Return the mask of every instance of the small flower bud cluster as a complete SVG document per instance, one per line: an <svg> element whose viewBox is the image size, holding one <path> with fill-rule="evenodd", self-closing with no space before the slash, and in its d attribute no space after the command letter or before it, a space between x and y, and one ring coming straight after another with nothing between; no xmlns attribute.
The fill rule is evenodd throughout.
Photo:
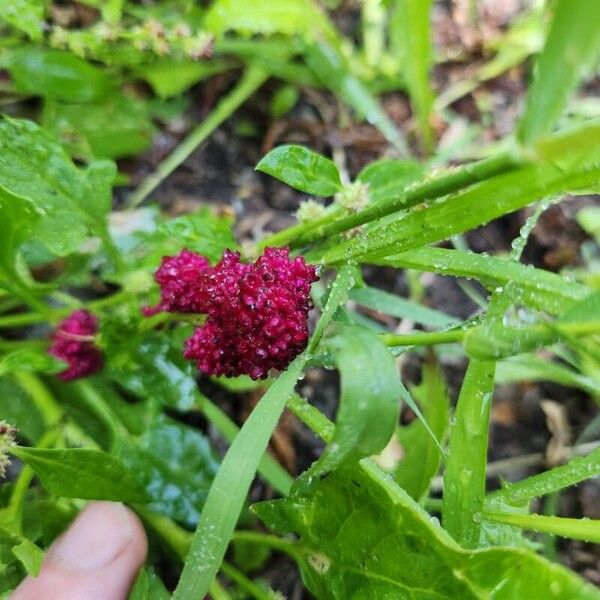
<svg viewBox="0 0 600 600"><path fill-rule="evenodd" d="M334 200L340 206L350 212L358 212L366 208L369 203L369 185L360 181L356 181L343 187L341 191L335 194Z"/></svg>
<svg viewBox="0 0 600 600"><path fill-rule="evenodd" d="M317 280L316 267L306 264L301 257L290 259L288 249L269 248L253 263L242 263L238 252L226 251L218 264L211 268L203 257L185 250L175 257L165 257L156 273L156 279L161 288L161 309L173 312L198 312L208 315L205 324L197 328L192 337L186 342L184 356L195 361L199 369L206 374L232 376L246 374L255 379L265 378L271 368L282 369L305 348L308 340L307 318L311 306L310 285Z"/></svg>
<svg viewBox="0 0 600 600"><path fill-rule="evenodd" d="M93 336L97 333L98 325L96 317L86 310L77 310L60 323L53 335L52 344L48 352L54 357L66 362L68 367L57 375L62 381L68 381L88 376L96 373L102 369L103 359L100 349L95 345Z"/></svg>
<svg viewBox="0 0 600 600"><path fill-rule="evenodd" d="M311 221L322 217L325 213L325 207L313 199L309 199L300 203L298 210L296 212L296 217L298 221L302 223Z"/></svg>
<svg viewBox="0 0 600 600"><path fill-rule="evenodd" d="M0 480L5 476L9 462L8 452L11 447L15 445L16 429L6 422L4 421L0 421Z"/></svg>
<svg viewBox="0 0 600 600"><path fill-rule="evenodd" d="M121 56L146 53L161 57L168 56L185 57L195 60L211 58L213 49L213 36L203 31L194 31L184 22L169 28L156 19L150 19L127 30L120 25L100 22L85 29L68 29L58 26L52 28L49 38L50 45L55 48L67 49L81 57L111 62L111 52L116 51ZM142 57L138 57L132 62L139 62Z"/></svg>

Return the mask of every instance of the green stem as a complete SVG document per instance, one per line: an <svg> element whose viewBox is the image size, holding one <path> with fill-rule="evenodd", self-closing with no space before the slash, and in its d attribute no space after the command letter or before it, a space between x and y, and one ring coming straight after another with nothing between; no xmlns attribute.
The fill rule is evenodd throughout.
<svg viewBox="0 0 600 600"><path fill-rule="evenodd" d="M265 72L256 67L249 67L240 81L236 86L227 96L223 98L209 116L202 121L185 139L158 167L155 172L148 176L128 199L127 204L130 209L137 206L168 176L188 158L195 149L245 101L265 82L268 76Z"/></svg>
<svg viewBox="0 0 600 600"><path fill-rule="evenodd" d="M36 312L21 313L12 315L0 316L0 328L7 328L23 326L47 321L54 323L70 314L77 307L73 305L65 308L56 309L44 314ZM90 302L86 304L80 302L78 306L87 308L92 311L104 309L124 301L132 297L130 292L122 290L108 296Z"/></svg>
<svg viewBox="0 0 600 600"><path fill-rule="evenodd" d="M303 398L295 394L288 400L287 408L317 435L327 443L332 442L335 426L320 410L310 404Z"/></svg>
<svg viewBox="0 0 600 600"><path fill-rule="evenodd" d="M339 218L339 213L333 212L320 219L307 223L294 226L267 238L260 243L261 248L267 245L289 245L293 248L302 246L314 241L320 240L378 219L398 211L403 210L424 202L430 203L434 200L514 168L522 161L512 153L501 153L483 160L455 168L409 189L400 196L391 200L374 204L361 211Z"/></svg>
<svg viewBox="0 0 600 600"><path fill-rule="evenodd" d="M242 573L231 565L224 561L221 566L221 572L227 576L232 581L237 584L239 588L257 600L274 600L275 597L273 593L267 592L248 578Z"/></svg>
<svg viewBox="0 0 600 600"><path fill-rule="evenodd" d="M233 540L248 543L267 546L275 550L286 554L292 558L297 560L301 553L295 542L283 539L279 537L254 531L239 530L234 533Z"/></svg>
<svg viewBox="0 0 600 600"><path fill-rule="evenodd" d="M36 407L40 411L46 427L52 427L60 421L63 412L59 404L50 392L38 377L32 373L28 372L16 372L12 376L20 387L29 395Z"/></svg>
<svg viewBox="0 0 600 600"><path fill-rule="evenodd" d="M497 522L558 536L581 540L592 543L600 543L600 520L593 520L585 518L580 519L532 514L520 514L496 512L484 512L483 517L489 521Z"/></svg>
<svg viewBox="0 0 600 600"><path fill-rule="evenodd" d="M167 517L158 514L141 505L136 505L135 509L139 516L162 538L177 557L183 561L186 556L192 540L192 534L180 527Z"/></svg>
<svg viewBox="0 0 600 600"><path fill-rule="evenodd" d="M417 345L421 346L457 342L461 342L468 330L456 329L447 331L419 332L404 335L386 334L380 335L380 340L387 346L404 346Z"/></svg>

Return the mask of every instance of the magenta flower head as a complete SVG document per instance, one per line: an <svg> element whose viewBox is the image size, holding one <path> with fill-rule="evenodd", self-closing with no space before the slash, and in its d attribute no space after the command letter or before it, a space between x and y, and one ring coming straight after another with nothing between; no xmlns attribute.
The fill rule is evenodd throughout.
<svg viewBox="0 0 600 600"><path fill-rule="evenodd" d="M155 279L161 290L161 300L156 307L146 307L143 312L147 317L162 311L169 312L194 313L204 312L204 305L198 303L198 280L203 271L210 267L207 259L184 248L178 255L163 257L161 264L155 274Z"/></svg>
<svg viewBox="0 0 600 600"><path fill-rule="evenodd" d="M86 310L77 310L59 324L52 337L53 342L49 350L49 354L68 363L68 368L56 375L62 380L68 381L88 376L99 372L103 365L103 358L100 349L94 344L93 337L98 330L97 318Z"/></svg>
<svg viewBox="0 0 600 600"><path fill-rule="evenodd" d="M312 306L310 295L311 284L318 279L315 266L307 265L301 257L291 259L287 248L280 249L268 248L255 263L241 263L239 253L227 250L218 264L211 268L204 258L187 251L182 252L178 257L164 258L158 271L164 272L165 265L176 265L186 277L177 282L173 271L167 278L157 272L157 279L161 286L162 305L172 307L171 292L181 286L177 302L178 312L199 312L207 315L206 323L196 329L192 337L186 342L184 356L195 361L199 369L206 374L232 376L246 374L255 379L265 378L270 369L284 369L306 346L309 335L307 323L308 313ZM199 265L192 276L192 264ZM183 262L187 268L180 268Z"/></svg>

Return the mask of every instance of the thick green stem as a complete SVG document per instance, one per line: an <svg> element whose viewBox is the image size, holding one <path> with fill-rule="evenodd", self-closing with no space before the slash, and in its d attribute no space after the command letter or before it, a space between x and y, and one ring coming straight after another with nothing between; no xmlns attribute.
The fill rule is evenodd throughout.
<svg viewBox="0 0 600 600"><path fill-rule="evenodd" d="M168 157L159 165L155 172L148 176L128 199L127 203L128 207L132 208L138 205L168 176L188 158L197 147L264 83L268 76L265 72L258 68L251 66L236 86L226 97L222 99L210 115L202 121Z"/></svg>
<svg viewBox="0 0 600 600"><path fill-rule="evenodd" d="M404 210L423 202L429 202L514 168L522 161L512 153L502 153L475 163L463 165L431 179L409 189L402 195L389 201L376 203L361 211L341 218L337 210L317 220L292 227L267 238L261 242L260 246L288 244L292 247L298 247L348 230L363 224L376 220L400 210Z"/></svg>
<svg viewBox="0 0 600 600"><path fill-rule="evenodd" d="M304 399L296 394L295 394L288 400L287 407L289 410L318 436L328 444L333 438L335 426L324 414L315 407L310 404Z"/></svg>
<svg viewBox="0 0 600 600"><path fill-rule="evenodd" d="M386 334L380 335L380 340L387 346L393 347L400 346L409 346L416 345L420 346L446 343L461 342L468 330L460 329L454 329L447 331L421 332L410 333L404 335Z"/></svg>

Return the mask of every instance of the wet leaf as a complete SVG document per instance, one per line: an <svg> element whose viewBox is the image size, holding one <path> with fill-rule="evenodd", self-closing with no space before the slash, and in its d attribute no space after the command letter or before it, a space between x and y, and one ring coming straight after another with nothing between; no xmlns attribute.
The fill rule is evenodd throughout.
<svg viewBox="0 0 600 600"><path fill-rule="evenodd" d="M342 186L338 170L334 163L325 157L302 146L294 145L283 145L272 150L257 164L256 169L268 174L294 188L313 195L326 197L332 195L341 190Z"/></svg>
<svg viewBox="0 0 600 600"><path fill-rule="evenodd" d="M121 501L126 502L148 502L148 497L138 478L117 458L103 452L84 448L62 449L43 449L16 446L11 449L11 453L26 463L33 469L45 488L54 495L72 498Z"/></svg>
<svg viewBox="0 0 600 600"><path fill-rule="evenodd" d="M198 431L161 415L138 439L130 441L121 441L116 450L118 455L129 468L134 471L151 499L150 509L173 519L189 527L194 527L199 518L211 484L219 465L207 438Z"/></svg>
<svg viewBox="0 0 600 600"><path fill-rule="evenodd" d="M299 556L299 564L305 584L314 595L322 600L340 600L348 598L394 598L485 599L510 600L541 597L559 600L597 600L600 595L592 586L564 568L523 549L497 548L468 551L460 548L440 526L406 493L369 461L363 461L360 468L340 470L319 481L303 494L301 489L286 499L260 503L252 507L267 525L280 533L296 532L300 537L293 549Z"/></svg>

